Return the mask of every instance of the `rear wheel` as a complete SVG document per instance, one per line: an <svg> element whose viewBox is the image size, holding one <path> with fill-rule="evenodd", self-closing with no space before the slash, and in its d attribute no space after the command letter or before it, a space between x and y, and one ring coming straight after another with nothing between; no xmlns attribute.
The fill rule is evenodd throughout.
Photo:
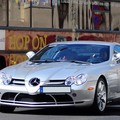
<svg viewBox="0 0 120 120"><path fill-rule="evenodd" d="M15 107L13 106L9 106L1 105L0 107L0 111L4 113L12 113L15 109Z"/></svg>
<svg viewBox="0 0 120 120"><path fill-rule="evenodd" d="M106 84L103 78L100 78L98 81L95 94L94 102L93 107L95 111L101 113L105 111L107 100L107 91Z"/></svg>

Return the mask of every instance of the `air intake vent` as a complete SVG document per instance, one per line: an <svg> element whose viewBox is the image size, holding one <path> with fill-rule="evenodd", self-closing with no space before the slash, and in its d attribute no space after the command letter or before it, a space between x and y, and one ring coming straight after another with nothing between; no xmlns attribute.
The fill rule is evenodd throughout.
<svg viewBox="0 0 120 120"><path fill-rule="evenodd" d="M25 85L25 80L23 79L14 79L13 77L11 84L20 85Z"/></svg>

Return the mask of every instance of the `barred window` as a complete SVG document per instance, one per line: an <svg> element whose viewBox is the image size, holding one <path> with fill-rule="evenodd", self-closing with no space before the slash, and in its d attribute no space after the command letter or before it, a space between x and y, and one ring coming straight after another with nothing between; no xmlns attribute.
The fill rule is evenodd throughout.
<svg viewBox="0 0 120 120"><path fill-rule="evenodd" d="M8 2L9 6L9 12L8 16L9 20L9 26L16 26L19 27L17 26L21 27L30 26L30 2L27 0L21 1L23 0L9 0L9 4Z"/></svg>
<svg viewBox="0 0 120 120"><path fill-rule="evenodd" d="M0 22L0 26L6 26L7 24L7 0L0 0L0 19L1 17Z"/></svg>
<svg viewBox="0 0 120 120"><path fill-rule="evenodd" d="M32 25L33 27L48 28L52 28L52 5L51 0L38 0L37 2L33 1L32 4Z"/></svg>

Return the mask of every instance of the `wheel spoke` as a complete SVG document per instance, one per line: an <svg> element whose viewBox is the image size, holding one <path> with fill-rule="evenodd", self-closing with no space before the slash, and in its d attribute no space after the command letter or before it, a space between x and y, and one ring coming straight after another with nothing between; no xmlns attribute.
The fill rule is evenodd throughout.
<svg viewBox="0 0 120 120"><path fill-rule="evenodd" d="M103 104L101 100L100 102L100 106L99 107L101 111L103 108Z"/></svg>
<svg viewBox="0 0 120 120"><path fill-rule="evenodd" d="M100 81L98 85L97 92L97 102L99 110L102 111L105 109L106 103L106 89L105 85L103 81Z"/></svg>

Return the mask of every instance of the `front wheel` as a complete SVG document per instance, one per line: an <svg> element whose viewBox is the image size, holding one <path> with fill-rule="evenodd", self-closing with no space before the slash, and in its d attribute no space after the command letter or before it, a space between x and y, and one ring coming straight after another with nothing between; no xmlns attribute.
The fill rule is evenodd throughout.
<svg viewBox="0 0 120 120"><path fill-rule="evenodd" d="M107 100L107 90L105 82L103 78L100 78L98 81L96 88L95 96L94 101L93 107L95 111L101 113L105 111Z"/></svg>

